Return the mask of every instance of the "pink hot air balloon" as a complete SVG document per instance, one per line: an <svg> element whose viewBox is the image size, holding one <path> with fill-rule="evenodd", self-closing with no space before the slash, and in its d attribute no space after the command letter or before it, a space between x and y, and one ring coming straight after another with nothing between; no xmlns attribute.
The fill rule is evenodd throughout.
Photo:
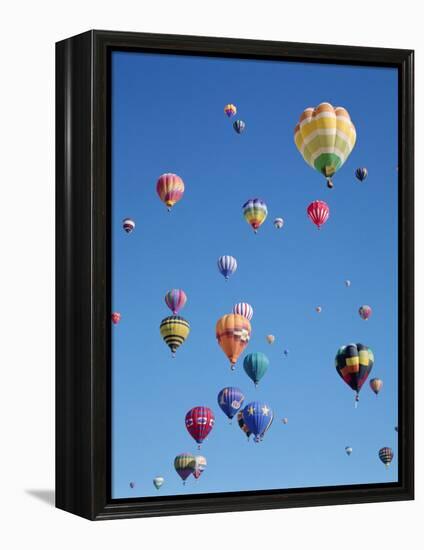
<svg viewBox="0 0 424 550"><path fill-rule="evenodd" d="M165 296L165 302L174 315L178 315L178 312L183 308L187 301L187 297L184 291L180 289L171 289Z"/></svg>
<svg viewBox="0 0 424 550"><path fill-rule="evenodd" d="M121 318L121 314L118 312L113 312L111 315L111 319L113 324L116 325L120 322Z"/></svg>
<svg viewBox="0 0 424 550"><path fill-rule="evenodd" d="M363 320L367 320L371 317L372 313L372 308L368 305L364 305L360 307L358 311L360 316Z"/></svg>
<svg viewBox="0 0 424 550"><path fill-rule="evenodd" d="M320 229L323 224L328 220L330 211L328 205L324 201L316 200L309 205L307 209L307 213L312 222Z"/></svg>
<svg viewBox="0 0 424 550"><path fill-rule="evenodd" d="M168 209L169 212L173 206L182 198L184 193L185 187L184 183L181 177L175 174L171 173L166 173L161 175L157 181L156 188L157 193L162 202L164 202Z"/></svg>

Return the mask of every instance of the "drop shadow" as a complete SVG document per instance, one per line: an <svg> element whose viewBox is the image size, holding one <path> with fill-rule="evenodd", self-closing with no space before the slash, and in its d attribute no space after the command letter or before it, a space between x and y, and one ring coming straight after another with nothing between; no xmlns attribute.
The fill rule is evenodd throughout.
<svg viewBox="0 0 424 550"><path fill-rule="evenodd" d="M55 506L55 491L52 489L26 489L25 492L29 495L53 507Z"/></svg>

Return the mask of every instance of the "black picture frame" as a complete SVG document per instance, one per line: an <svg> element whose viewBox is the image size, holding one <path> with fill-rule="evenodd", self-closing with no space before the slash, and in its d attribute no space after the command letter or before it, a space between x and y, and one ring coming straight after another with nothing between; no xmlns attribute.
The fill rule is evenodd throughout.
<svg viewBox="0 0 424 550"><path fill-rule="evenodd" d="M414 256L414 114L413 51L406 50L308 44L236 39L99 31L93 30L56 43L56 406L56 507L92 520L231 511L405 500L414 499ZM110 51L121 50L194 55L393 67L398 68L399 124L399 359L399 461L399 481L395 483L231 493L154 497L113 501L110 497L110 321L110 192L109 93Z"/></svg>

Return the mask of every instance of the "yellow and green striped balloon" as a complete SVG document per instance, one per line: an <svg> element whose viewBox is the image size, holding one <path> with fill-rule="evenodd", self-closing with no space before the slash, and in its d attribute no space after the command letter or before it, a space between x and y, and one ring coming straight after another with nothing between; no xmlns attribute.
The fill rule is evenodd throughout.
<svg viewBox="0 0 424 550"><path fill-rule="evenodd" d="M294 137L295 143L304 160L313 168L324 175L328 181L345 162L353 149L356 141L356 131L349 114L345 108L341 107L334 108L330 103L322 103L316 107L305 109L296 125Z"/></svg>

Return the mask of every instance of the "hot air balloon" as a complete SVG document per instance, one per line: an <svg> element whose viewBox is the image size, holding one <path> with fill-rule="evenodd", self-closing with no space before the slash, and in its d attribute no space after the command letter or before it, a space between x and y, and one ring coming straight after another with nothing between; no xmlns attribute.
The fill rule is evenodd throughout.
<svg viewBox="0 0 424 550"><path fill-rule="evenodd" d="M166 173L161 175L157 181L156 188L157 193L162 202L164 202L168 209L169 212L175 204L182 198L184 193L185 187L184 183L181 177L175 174L171 173Z"/></svg>
<svg viewBox="0 0 424 550"><path fill-rule="evenodd" d="M253 315L253 309L251 305L247 303L243 302L242 302L235 304L233 307L233 313L236 314L241 315L250 321L252 319Z"/></svg>
<svg viewBox="0 0 424 550"><path fill-rule="evenodd" d="M153 483L156 489L159 490L160 488L164 483L164 478L160 476L153 478Z"/></svg>
<svg viewBox="0 0 424 550"><path fill-rule="evenodd" d="M216 336L218 343L230 361L231 367L233 371L239 355L243 352L249 341L251 332L251 326L249 320L240 315L234 314L227 314L220 318L216 325Z"/></svg>
<svg viewBox="0 0 424 550"><path fill-rule="evenodd" d="M227 255L219 257L217 262L218 268L221 274L228 280L230 276L236 271L237 267L237 261L234 257Z"/></svg>
<svg viewBox="0 0 424 550"><path fill-rule="evenodd" d="M308 108L304 110L295 129L294 139L296 146L304 159L310 166L322 174L329 181L348 158L356 142L356 132L347 110L341 107L334 108L331 104L325 102L314 108Z"/></svg>
<svg viewBox="0 0 424 550"><path fill-rule="evenodd" d="M269 344L273 344L275 341L275 336L271 334L270 334L266 336L266 339Z"/></svg>
<svg viewBox="0 0 424 550"><path fill-rule="evenodd" d="M267 357L264 353L260 352L256 352L247 355L244 359L243 364L244 369L246 373L253 382L256 387L263 376L264 376L267 370L269 365L269 361Z"/></svg>
<svg viewBox="0 0 424 550"><path fill-rule="evenodd" d="M346 287L350 287L351 285L351 281L349 280L345 280L345 285Z"/></svg>
<svg viewBox="0 0 424 550"><path fill-rule="evenodd" d="M395 426L395 431L398 432L398 426Z"/></svg>
<svg viewBox="0 0 424 550"><path fill-rule="evenodd" d="M363 167L362 167L355 169L355 175L358 180L362 182L363 181L367 178L368 173L367 168Z"/></svg>
<svg viewBox="0 0 424 550"><path fill-rule="evenodd" d="M129 486L132 490L135 486L135 482L131 481L129 484Z"/></svg>
<svg viewBox="0 0 424 550"><path fill-rule="evenodd" d="M367 305L364 305L359 308L358 312L360 316L363 320L367 320L371 317L372 313L372 309L371 307Z"/></svg>
<svg viewBox="0 0 424 550"><path fill-rule="evenodd" d="M234 416L240 409L243 403L245 398L243 394L239 388L233 387L224 387L219 393L217 398L219 406L226 416L231 420Z"/></svg>
<svg viewBox="0 0 424 550"><path fill-rule="evenodd" d="M386 468L388 468L393 459L394 455L393 450L388 447L384 447L379 450L379 457L381 461L385 464Z"/></svg>
<svg viewBox="0 0 424 550"><path fill-rule="evenodd" d="M243 204L243 214L248 224L250 224L256 234L260 226L262 225L266 218L268 213L266 204L262 199L254 198L250 199Z"/></svg>
<svg viewBox="0 0 424 550"><path fill-rule="evenodd" d="M184 486L187 478L194 472L195 468L195 458L193 454L187 453L183 453L176 456L174 462L174 467L179 476L182 478Z"/></svg>
<svg viewBox="0 0 424 550"><path fill-rule="evenodd" d="M275 227L278 229L281 229L283 227L284 223L284 222L283 218L275 218L274 222L273 222Z"/></svg>
<svg viewBox="0 0 424 550"><path fill-rule="evenodd" d="M201 475L206 468L207 464L207 461L205 457L200 455L196 455L198 456L195 456L195 469L193 473L194 478L197 480Z"/></svg>
<svg viewBox="0 0 424 550"><path fill-rule="evenodd" d="M124 231L127 233L131 233L134 230L135 226L135 221L129 218L125 218L122 223Z"/></svg>
<svg viewBox="0 0 424 550"><path fill-rule="evenodd" d="M285 349L284 352L283 352L286 357L288 356L289 352L289 350Z"/></svg>
<svg viewBox="0 0 424 550"><path fill-rule="evenodd" d="M233 123L233 127L236 132L236 133L240 134L243 132L244 132L246 125L244 121L242 120L237 120Z"/></svg>
<svg viewBox="0 0 424 550"><path fill-rule="evenodd" d="M239 411L237 414L237 421L240 428L240 429L246 434L248 441L252 432L250 431L249 430L243 418L243 411Z"/></svg>
<svg viewBox="0 0 424 550"><path fill-rule="evenodd" d="M214 413L209 407L197 406L188 411L185 418L185 424L189 433L198 444L198 449L208 435L212 429L215 421Z"/></svg>
<svg viewBox="0 0 424 550"><path fill-rule="evenodd" d="M285 417L282 419L282 423L286 425L288 424L288 418Z"/></svg>
<svg viewBox="0 0 424 550"><path fill-rule="evenodd" d="M115 325L119 323L121 319L121 314L118 312L113 312L111 315L111 319L113 324Z"/></svg>
<svg viewBox="0 0 424 550"><path fill-rule="evenodd" d="M355 408L359 399L359 392L372 369L374 362L374 354L370 348L362 344L350 344L340 347L335 358L335 365L338 373L347 385L348 384L356 393Z"/></svg>
<svg viewBox="0 0 424 550"><path fill-rule="evenodd" d="M353 451L352 447L348 446L346 446L345 449L346 454L349 456L351 455Z"/></svg>
<svg viewBox="0 0 424 550"><path fill-rule="evenodd" d="M254 439L256 443L260 442L271 423L273 419L273 412L267 404L255 401L248 404L243 410L243 419L250 432L254 434Z"/></svg>
<svg viewBox="0 0 424 550"><path fill-rule="evenodd" d="M377 378L372 378L369 383L372 390L376 395L379 393L382 388L383 385L383 381L381 379Z"/></svg>
<svg viewBox="0 0 424 550"><path fill-rule="evenodd" d="M320 200L316 200L309 205L307 209L307 213L312 222L316 225L319 230L323 224L325 224L329 217L329 207L325 202Z"/></svg>
<svg viewBox="0 0 424 550"><path fill-rule="evenodd" d="M172 311L173 315L178 315L179 311L183 308L187 301L187 297L184 291L180 289L171 289L165 296L165 302L169 309Z"/></svg>
<svg viewBox="0 0 424 550"><path fill-rule="evenodd" d="M227 104L224 108L224 111L225 113L229 118L235 115L237 111L237 109L235 105L231 104Z"/></svg>
<svg viewBox="0 0 424 550"><path fill-rule="evenodd" d="M175 356L176 350L184 343L188 336L190 331L190 325L185 319L177 315L173 315L163 319L160 325L160 333L163 339L170 349L174 358Z"/></svg>
<svg viewBox="0 0 424 550"><path fill-rule="evenodd" d="M322 308L321 306L317 306L315 309L317 313L321 313L322 312Z"/></svg>

